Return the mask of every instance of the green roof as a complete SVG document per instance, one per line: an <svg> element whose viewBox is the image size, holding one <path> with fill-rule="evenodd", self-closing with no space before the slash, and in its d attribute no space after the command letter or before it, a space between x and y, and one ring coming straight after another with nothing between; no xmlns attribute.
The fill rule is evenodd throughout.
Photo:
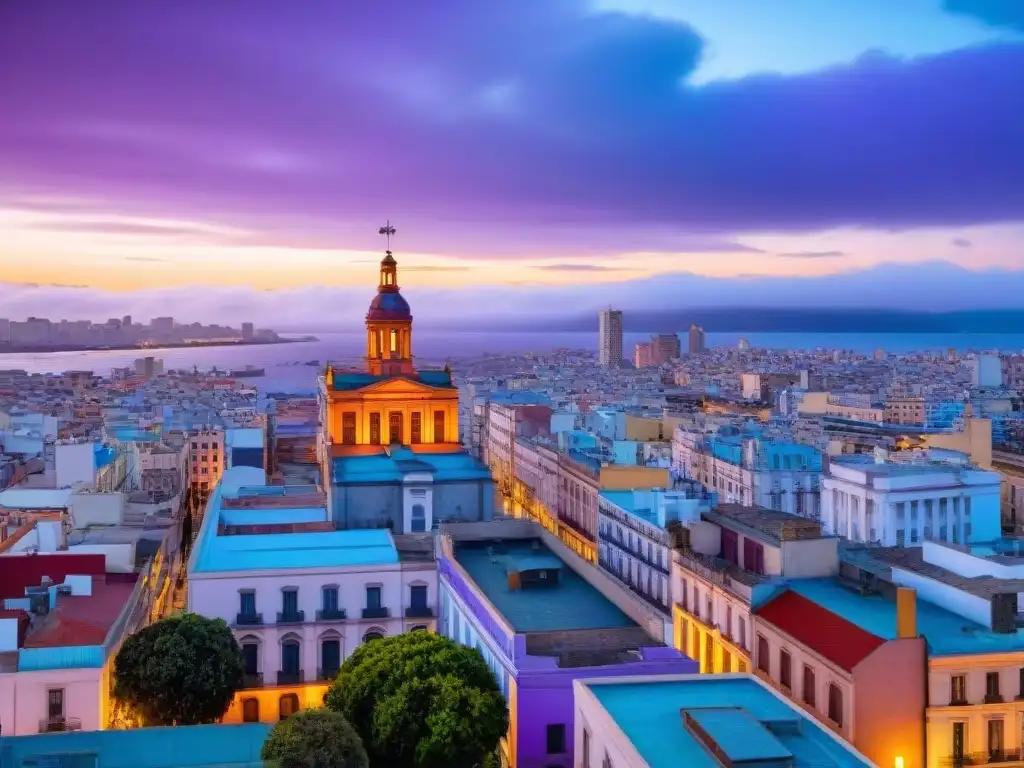
<svg viewBox="0 0 1024 768"><path fill-rule="evenodd" d="M420 370L409 376L376 375L363 371L337 371L333 372L333 381L332 388L336 391L347 391L360 389L377 383L394 379L404 379L437 388L453 388L451 374L443 370Z"/></svg>

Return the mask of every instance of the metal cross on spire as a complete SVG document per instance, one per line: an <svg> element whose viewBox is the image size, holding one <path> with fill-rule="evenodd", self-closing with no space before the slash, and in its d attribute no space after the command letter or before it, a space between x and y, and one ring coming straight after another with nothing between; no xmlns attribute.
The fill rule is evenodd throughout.
<svg viewBox="0 0 1024 768"><path fill-rule="evenodd" d="M396 229L390 224L390 220L388 220L385 225L379 228L378 234L386 236L387 240L387 252L391 253L390 243L392 236L396 234Z"/></svg>

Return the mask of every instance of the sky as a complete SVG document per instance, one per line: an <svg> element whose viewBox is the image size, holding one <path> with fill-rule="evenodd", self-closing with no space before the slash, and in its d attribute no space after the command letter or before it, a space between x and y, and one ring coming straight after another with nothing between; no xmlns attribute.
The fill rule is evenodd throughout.
<svg viewBox="0 0 1024 768"><path fill-rule="evenodd" d="M188 0L159 4L122 0L0 3L0 315L102 319L123 315L319 327L358 320L374 290L385 220L393 222L401 285L417 317L443 318L705 305L863 305L936 310L1020 305L1024 290L1024 4L1016 0L472 0L378 0L278 2L267 0Z"/></svg>

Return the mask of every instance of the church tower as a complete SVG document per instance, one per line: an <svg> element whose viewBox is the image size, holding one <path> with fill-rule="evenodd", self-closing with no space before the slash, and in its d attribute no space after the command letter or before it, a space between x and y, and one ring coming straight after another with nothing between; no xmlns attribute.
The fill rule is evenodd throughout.
<svg viewBox="0 0 1024 768"><path fill-rule="evenodd" d="M401 295L398 284L397 263L390 248L390 241L396 230L389 223L379 229L379 233L387 237L388 245L385 255L380 264L380 274L377 294L372 301L366 316L367 340L367 366L369 373L375 376L410 376L414 374L411 349L412 317L409 305Z"/></svg>

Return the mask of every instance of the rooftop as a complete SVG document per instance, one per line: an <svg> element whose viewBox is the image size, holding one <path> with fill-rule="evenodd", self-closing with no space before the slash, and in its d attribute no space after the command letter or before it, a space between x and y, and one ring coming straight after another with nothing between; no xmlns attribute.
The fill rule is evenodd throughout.
<svg viewBox="0 0 1024 768"><path fill-rule="evenodd" d="M997 633L982 625L968 620L937 605L918 598L916 612L917 631L927 639L930 656L1007 652L1024 650L1024 630L1007 634ZM897 626L895 602L880 595L871 594L865 595L845 586L835 579L799 579L788 583L789 589L843 618L865 631L885 640L895 639Z"/></svg>
<svg viewBox="0 0 1024 768"><path fill-rule="evenodd" d="M398 378L404 378L414 382L437 388L453 388L451 374L443 370L421 370L410 376L377 376L362 370L334 370L332 387L335 391L358 390L385 381Z"/></svg>
<svg viewBox="0 0 1024 768"><path fill-rule="evenodd" d="M388 483L400 481L407 473L420 472L431 474L435 481L456 480L490 479L492 473L481 461L464 451L445 453L418 453L406 448L389 448L377 454L345 456L333 459L333 477L335 482L350 483Z"/></svg>
<svg viewBox="0 0 1024 768"><path fill-rule="evenodd" d="M67 507L72 493L72 489L36 488L13 487L0 492L0 508L17 509L61 509Z"/></svg>
<svg viewBox="0 0 1024 768"><path fill-rule="evenodd" d="M710 754L705 744L713 745L735 764L776 764L768 761L789 758L793 768L842 768L872 765L868 759L856 752L807 715L749 675L694 675L682 677L633 678L629 681L583 681L585 685L651 768L718 768L723 764Z"/></svg>
<svg viewBox="0 0 1024 768"><path fill-rule="evenodd" d="M326 508L293 508L280 505L280 494L267 494L265 506L259 506L260 495L257 487L241 484L254 478L250 467L236 467L227 471L211 496L189 565L190 574L256 570L357 567L397 564L400 558L389 530L381 529L304 531L304 527L314 522L309 519L314 514L320 522L329 520ZM244 510L223 508L224 499L245 496L254 502ZM274 532L240 532L238 526L271 526ZM236 529L229 534L221 526L230 526Z"/></svg>
<svg viewBox="0 0 1024 768"><path fill-rule="evenodd" d="M763 507L748 507L733 503L717 504L713 510L705 512L701 515L705 520L729 527L740 527L775 546L784 540L824 538L820 523L796 515Z"/></svg>
<svg viewBox="0 0 1024 768"><path fill-rule="evenodd" d="M247 768L263 765L259 754L271 726L262 724L223 725L208 725L72 732L4 738L0 751L4 768L26 768L45 765L115 768L196 768L219 767Z"/></svg>
<svg viewBox="0 0 1024 768"><path fill-rule="evenodd" d="M455 555L458 562L485 596L517 633L635 627L635 623L604 596L558 558L538 540L501 541L456 543ZM556 586L509 588L509 570L524 570L533 561L544 568L561 567Z"/></svg>
<svg viewBox="0 0 1024 768"><path fill-rule="evenodd" d="M132 595L136 580L135 574L109 574L104 577L92 576L92 595L74 596L59 595L48 613L34 622L24 641L23 648L46 648L103 645L111 628L115 623Z"/></svg>

